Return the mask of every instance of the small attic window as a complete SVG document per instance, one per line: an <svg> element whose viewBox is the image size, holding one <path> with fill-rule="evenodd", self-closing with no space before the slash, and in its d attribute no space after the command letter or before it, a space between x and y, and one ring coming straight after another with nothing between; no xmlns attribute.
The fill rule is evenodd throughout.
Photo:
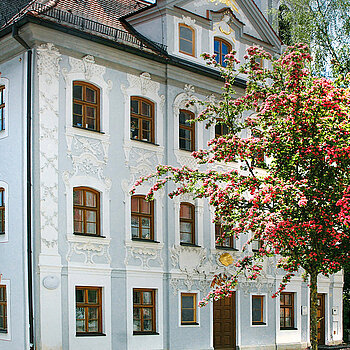
<svg viewBox="0 0 350 350"><path fill-rule="evenodd" d="M179 26L179 50L180 52L188 55L195 56L195 33L194 29L187 25L180 23Z"/></svg>
<svg viewBox="0 0 350 350"><path fill-rule="evenodd" d="M232 47L230 43L229 44L226 40L216 37L214 39L214 54L216 54L215 60L224 67L226 67L226 63L224 62L225 58L225 54L226 55L232 51Z"/></svg>

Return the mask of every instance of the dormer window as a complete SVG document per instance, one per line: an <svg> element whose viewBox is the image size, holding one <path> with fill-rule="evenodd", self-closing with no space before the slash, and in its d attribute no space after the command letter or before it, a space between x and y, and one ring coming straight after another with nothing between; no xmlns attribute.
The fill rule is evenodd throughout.
<svg viewBox="0 0 350 350"><path fill-rule="evenodd" d="M195 56L195 31L190 26L180 23L179 26L179 50L180 52L188 55Z"/></svg>
<svg viewBox="0 0 350 350"><path fill-rule="evenodd" d="M232 47L230 43L229 43L223 39L219 38L214 38L214 54L216 54L215 60L224 67L226 67L226 63L224 62L225 58L225 54L226 55L232 51Z"/></svg>

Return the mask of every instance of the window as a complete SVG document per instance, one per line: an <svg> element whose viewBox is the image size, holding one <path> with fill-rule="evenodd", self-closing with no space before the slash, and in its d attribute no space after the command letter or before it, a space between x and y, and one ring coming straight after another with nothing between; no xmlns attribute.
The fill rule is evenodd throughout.
<svg viewBox="0 0 350 350"><path fill-rule="evenodd" d="M140 140L149 142L154 143L154 104L147 100L140 97L131 97L130 116L130 138L134 140Z"/></svg>
<svg viewBox="0 0 350 350"><path fill-rule="evenodd" d="M283 329L293 329L294 327L294 293L290 293L284 292L280 294L280 328Z"/></svg>
<svg viewBox="0 0 350 350"><path fill-rule="evenodd" d="M216 54L215 60L224 67L226 67L226 62L224 62L225 58L225 54L226 55L232 51L232 46L226 41L220 38L214 38L214 54Z"/></svg>
<svg viewBox="0 0 350 350"><path fill-rule="evenodd" d="M139 239L154 240L154 202L146 201L145 196L132 196L131 201L131 223L132 239Z"/></svg>
<svg viewBox="0 0 350 350"><path fill-rule="evenodd" d="M155 333L156 329L156 323L155 316L156 318L155 309L155 290L151 289L133 289L133 330L134 334L141 333Z"/></svg>
<svg viewBox="0 0 350 350"><path fill-rule="evenodd" d="M7 333L7 303L6 286L4 285L0 285L0 332L3 333Z"/></svg>
<svg viewBox="0 0 350 350"><path fill-rule="evenodd" d="M195 125L196 124L187 122L189 120L194 119L194 115L192 112L184 110L180 110L179 117L179 148L183 150L190 151L194 151L195 149Z"/></svg>
<svg viewBox="0 0 350 350"><path fill-rule="evenodd" d="M252 324L255 325L261 325L265 324L264 321L264 296L258 295L253 295L252 298Z"/></svg>
<svg viewBox="0 0 350 350"><path fill-rule="evenodd" d="M76 292L76 334L98 333L102 333L102 287L76 287L75 294Z"/></svg>
<svg viewBox="0 0 350 350"><path fill-rule="evenodd" d="M216 247L232 248L236 248L234 246L234 238L235 237L231 236L223 239L221 242L217 243L216 242ZM222 226L220 224L216 223L215 226L215 238L217 242L218 238L222 237L223 233L224 233L223 230Z"/></svg>
<svg viewBox="0 0 350 350"><path fill-rule="evenodd" d="M196 307L197 309L196 294L194 293L181 293L181 324L184 325L198 324L197 321L197 312Z"/></svg>
<svg viewBox="0 0 350 350"><path fill-rule="evenodd" d="M195 206L189 203L181 203L180 206L180 243L191 244L195 244Z"/></svg>
<svg viewBox="0 0 350 350"><path fill-rule="evenodd" d="M73 126L96 131L100 131L100 90L93 85L88 83L79 81L75 81L73 84Z"/></svg>
<svg viewBox="0 0 350 350"><path fill-rule="evenodd" d="M3 130L5 130L5 86L0 86L0 131Z"/></svg>
<svg viewBox="0 0 350 350"><path fill-rule="evenodd" d="M73 195L74 226L74 233L77 234L92 235L96 236L100 235L100 199L99 192L89 188L82 187L74 188Z"/></svg>
<svg viewBox="0 0 350 350"><path fill-rule="evenodd" d="M252 246L252 251L255 252L259 252L260 248L262 248L263 244L263 241L259 239L254 239L251 244Z"/></svg>
<svg viewBox="0 0 350 350"><path fill-rule="evenodd" d="M5 209L4 194L5 192L3 188L0 188L0 234L5 234Z"/></svg>
<svg viewBox="0 0 350 350"><path fill-rule="evenodd" d="M228 126L225 124L217 123L215 126L215 138L216 138L229 134Z"/></svg>
<svg viewBox="0 0 350 350"><path fill-rule="evenodd" d="M184 24L179 24L179 50L180 52L188 55L195 56L195 34L194 29Z"/></svg>

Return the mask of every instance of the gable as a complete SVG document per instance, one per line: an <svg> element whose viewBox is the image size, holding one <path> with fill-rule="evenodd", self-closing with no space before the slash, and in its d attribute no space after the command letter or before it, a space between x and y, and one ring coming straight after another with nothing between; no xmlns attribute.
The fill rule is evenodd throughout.
<svg viewBox="0 0 350 350"><path fill-rule="evenodd" d="M277 35L272 28L253 0L180 0L172 2L172 5L199 16L207 18L212 21L213 30L221 30L221 33L236 31L236 38L237 35L245 41L250 42L249 44L259 44L259 42L267 44L273 47L279 47L281 43Z"/></svg>

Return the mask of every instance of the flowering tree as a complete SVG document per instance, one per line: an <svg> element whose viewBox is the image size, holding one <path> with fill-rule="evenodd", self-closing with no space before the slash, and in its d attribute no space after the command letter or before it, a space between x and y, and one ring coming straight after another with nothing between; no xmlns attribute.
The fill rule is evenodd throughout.
<svg viewBox="0 0 350 350"><path fill-rule="evenodd" d="M204 55L208 63L219 68L225 81L220 102L201 102L205 108L196 120L204 120L209 124L225 122L231 133L210 141L207 150L200 150L192 154L200 164L206 164L207 171L159 165L155 173L139 180L134 186L151 179L155 181L148 194L150 200L154 193L170 181L178 186L169 196L171 197L190 191L197 198L207 198L215 211L215 222L223 224L223 237L252 233L253 239L262 242L259 251L250 256L246 255L236 263L239 272L231 278L221 282L200 304L205 305L208 301L230 295L235 287L239 273L245 271L251 279L256 279L260 273L262 259L274 255L280 256L278 266L286 271L276 297L296 272L302 270L309 283L311 295L311 341L313 350L317 349L317 277L320 273L327 276L341 270L343 264L349 262L350 238L350 91L343 86L347 81L332 81L314 78L307 68L312 60L307 46L300 44L289 48L278 60L273 60L270 54L256 47L249 48L245 64L240 65L239 72L247 76L247 87L244 96L236 97L233 87L236 74L234 66L238 62L232 53L226 56L226 67L220 67L215 61L215 56ZM211 164L218 162L228 163L237 162L240 166L240 171L219 172L211 169ZM261 59L271 62L270 68L261 68L259 63ZM265 171L253 166L265 161ZM242 118L243 111L251 111L250 117ZM252 136L243 137L249 129Z"/></svg>

